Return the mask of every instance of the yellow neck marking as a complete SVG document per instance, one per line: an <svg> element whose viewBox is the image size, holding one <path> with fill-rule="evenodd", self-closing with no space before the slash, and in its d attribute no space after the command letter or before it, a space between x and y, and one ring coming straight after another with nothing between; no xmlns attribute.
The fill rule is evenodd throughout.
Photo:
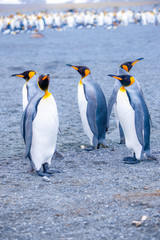
<svg viewBox="0 0 160 240"><path fill-rule="evenodd" d="M79 82L80 85L83 85L82 81L82 77Z"/></svg>
<svg viewBox="0 0 160 240"><path fill-rule="evenodd" d="M47 98L52 95L51 94L47 89L45 92L45 95L42 97L46 99Z"/></svg>
<svg viewBox="0 0 160 240"><path fill-rule="evenodd" d="M126 92L126 90L123 85L120 89L120 91L125 92Z"/></svg>
<svg viewBox="0 0 160 240"><path fill-rule="evenodd" d="M85 76L81 78L79 84L82 85L83 85L82 80L83 79L89 75L90 74L90 70L88 69L86 69L85 72Z"/></svg>
<svg viewBox="0 0 160 240"><path fill-rule="evenodd" d="M131 76L130 78L130 82L131 82L129 86L131 86L135 81L134 77Z"/></svg>

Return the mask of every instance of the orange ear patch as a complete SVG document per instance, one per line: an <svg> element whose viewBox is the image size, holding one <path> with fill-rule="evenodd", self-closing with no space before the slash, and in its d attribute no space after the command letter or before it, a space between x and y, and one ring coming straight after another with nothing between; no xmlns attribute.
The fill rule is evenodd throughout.
<svg viewBox="0 0 160 240"><path fill-rule="evenodd" d="M131 81L130 85L132 85L135 81L134 77L130 77L130 81Z"/></svg>
<svg viewBox="0 0 160 240"><path fill-rule="evenodd" d="M86 69L85 72L85 77L89 75L90 74L90 70L88 69Z"/></svg>
<svg viewBox="0 0 160 240"><path fill-rule="evenodd" d="M128 72L128 68L127 65L122 65L122 68L126 71Z"/></svg>
<svg viewBox="0 0 160 240"><path fill-rule="evenodd" d="M33 71L29 72L29 80L36 74L34 73L36 72Z"/></svg>

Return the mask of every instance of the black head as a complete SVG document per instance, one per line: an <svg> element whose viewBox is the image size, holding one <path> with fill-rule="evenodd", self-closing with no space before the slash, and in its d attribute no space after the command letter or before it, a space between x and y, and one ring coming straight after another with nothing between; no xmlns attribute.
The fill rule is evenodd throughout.
<svg viewBox="0 0 160 240"><path fill-rule="evenodd" d="M79 72L82 77L83 78L89 75L90 73L90 69L88 67L84 66L75 66L68 64L66 65L69 66L73 68Z"/></svg>
<svg viewBox="0 0 160 240"><path fill-rule="evenodd" d="M129 72L134 65L141 60L145 58L140 58L134 61L132 61L126 62L120 65L120 68L124 69L125 71Z"/></svg>
<svg viewBox="0 0 160 240"><path fill-rule="evenodd" d="M48 90L49 84L50 79L49 74L47 75L40 75L38 79L38 84L41 90L45 91Z"/></svg>
<svg viewBox="0 0 160 240"><path fill-rule="evenodd" d="M130 75L111 75L109 74L108 76L112 77L119 80L124 87L127 87L133 84L135 81L134 77Z"/></svg>
<svg viewBox="0 0 160 240"><path fill-rule="evenodd" d="M33 70L28 70L24 72L19 74L15 74L11 75L11 77L15 76L23 78L27 81L28 81L37 73Z"/></svg>

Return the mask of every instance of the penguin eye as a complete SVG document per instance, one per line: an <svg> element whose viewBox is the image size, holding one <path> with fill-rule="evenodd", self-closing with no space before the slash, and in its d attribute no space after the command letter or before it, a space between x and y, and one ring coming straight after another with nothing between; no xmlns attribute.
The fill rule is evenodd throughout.
<svg viewBox="0 0 160 240"><path fill-rule="evenodd" d="M130 78L127 76L126 75L125 80L128 84L130 82Z"/></svg>
<svg viewBox="0 0 160 240"><path fill-rule="evenodd" d="M123 85L127 87L128 86L129 86L131 82L130 81L130 77L126 76L124 76L122 82Z"/></svg>
<svg viewBox="0 0 160 240"><path fill-rule="evenodd" d="M84 75L84 71L85 72L83 68L80 69L82 75L83 73Z"/></svg>
<svg viewBox="0 0 160 240"><path fill-rule="evenodd" d="M79 68L78 72L82 75L80 76L85 76L84 69L83 68Z"/></svg>

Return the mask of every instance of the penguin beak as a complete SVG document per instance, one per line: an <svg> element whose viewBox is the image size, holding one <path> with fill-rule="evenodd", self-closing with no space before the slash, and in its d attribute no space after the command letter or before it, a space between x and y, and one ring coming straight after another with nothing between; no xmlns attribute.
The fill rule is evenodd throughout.
<svg viewBox="0 0 160 240"><path fill-rule="evenodd" d="M66 64L66 65L71 67L78 71L78 67L68 64Z"/></svg>
<svg viewBox="0 0 160 240"><path fill-rule="evenodd" d="M42 80L48 79L49 81L50 78L48 73L47 75L42 78Z"/></svg>
<svg viewBox="0 0 160 240"><path fill-rule="evenodd" d="M133 66L134 65L141 60L145 59L144 58L140 58L135 61L133 61L131 65Z"/></svg>
<svg viewBox="0 0 160 240"><path fill-rule="evenodd" d="M114 75L109 74L108 76L112 77L121 81L122 81L122 78L119 77Z"/></svg>
<svg viewBox="0 0 160 240"><path fill-rule="evenodd" d="M24 75L20 74L14 74L10 76L12 77L16 76L19 77L24 78Z"/></svg>

